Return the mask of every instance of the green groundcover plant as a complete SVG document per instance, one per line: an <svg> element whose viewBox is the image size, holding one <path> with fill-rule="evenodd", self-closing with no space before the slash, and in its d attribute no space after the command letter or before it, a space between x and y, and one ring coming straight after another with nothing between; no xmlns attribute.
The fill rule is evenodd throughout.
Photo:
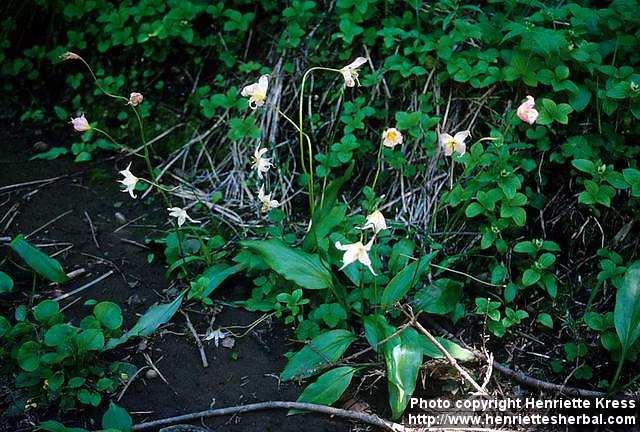
<svg viewBox="0 0 640 432"><path fill-rule="evenodd" d="M54 106L52 113L30 104L23 121L70 116L80 141L70 148L56 147L36 157L54 158L71 152L80 163L100 149L117 149L145 163L148 179L135 176L129 163L120 181L133 200L153 189L163 201L175 226L163 240L169 275L185 282L187 300L214 305L216 288L236 273L252 279L252 294L238 305L282 319L305 344L289 356L281 380L310 380L299 401L334 404L355 378L383 363L392 417L402 416L425 359L442 359L446 353L462 362L479 359L478 354L449 338L432 339L414 326L418 317L434 318L452 328L473 326L477 337L488 333L497 351L524 331L555 340L544 373L610 391L628 390L638 379L630 365L637 361L640 315L637 219L640 194L638 123L640 117L639 18L637 1L619 0L604 6L587 1L556 3L528 1L455 2L336 1L330 7L319 1L296 1L283 5L267 0L259 2L139 2L75 1L57 9L70 26L55 46L35 44L18 56L7 37L1 74L41 82L36 64L47 59L63 71L74 96L67 107ZM164 172L180 156L187 175L170 185ZM161 142L146 138L145 130L170 131L172 138ZM14 36L15 20L8 20L4 31ZM186 72L169 67L181 59ZM112 98L116 107L103 103L105 95ZM199 165L204 158L212 161L209 169ZM177 75L190 78L181 87ZM5 81L9 91L16 81Z"/></svg>

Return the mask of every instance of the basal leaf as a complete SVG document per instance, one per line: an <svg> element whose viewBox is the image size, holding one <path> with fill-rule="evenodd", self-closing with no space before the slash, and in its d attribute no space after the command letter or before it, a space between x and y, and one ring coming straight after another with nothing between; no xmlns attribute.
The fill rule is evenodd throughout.
<svg viewBox="0 0 640 432"><path fill-rule="evenodd" d="M614 320L615 328L622 346L624 356L640 336L640 261L637 261L628 267L623 278L622 283L617 292L614 313Z"/></svg>
<svg viewBox="0 0 640 432"><path fill-rule="evenodd" d="M344 366L333 369L323 374L313 383L307 386L303 392L297 400L297 402L304 402L330 406L338 400L348 387L357 368ZM304 412L299 410L290 410L288 415Z"/></svg>
<svg viewBox="0 0 640 432"><path fill-rule="evenodd" d="M339 329L326 332L318 335L292 357L290 359L281 375L281 379L285 381L295 379L306 378L315 374L320 366L332 363L338 360L355 339L354 334L346 330Z"/></svg>
<svg viewBox="0 0 640 432"><path fill-rule="evenodd" d="M32 245L25 239L23 235L19 235L14 238L10 244L11 249L19 255L26 264L43 277L50 281L60 283L67 281L69 279L58 261L50 257L40 250Z"/></svg>
<svg viewBox="0 0 640 432"><path fill-rule="evenodd" d="M427 255L409 265L393 277L383 291L381 299L381 304L385 306L391 305L403 298L409 291L413 287L419 282L422 274L427 268L436 253L435 252Z"/></svg>
<svg viewBox="0 0 640 432"><path fill-rule="evenodd" d="M332 276L328 268L324 266L318 255L308 253L301 250L292 248L281 241L276 239L270 240L240 242L243 246L258 253L271 268L285 278L306 289L320 289L333 288Z"/></svg>
<svg viewBox="0 0 640 432"><path fill-rule="evenodd" d="M389 403L392 411L392 416L395 420L400 417L404 411L410 398L414 391L419 370L422 363L423 354L421 345L416 330L412 328L407 328L398 335L384 344L383 352L385 359L387 371L389 399Z"/></svg>

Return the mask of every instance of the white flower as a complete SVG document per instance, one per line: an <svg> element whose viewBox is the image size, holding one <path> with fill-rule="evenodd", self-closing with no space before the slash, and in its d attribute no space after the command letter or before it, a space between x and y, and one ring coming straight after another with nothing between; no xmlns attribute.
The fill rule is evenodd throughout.
<svg viewBox="0 0 640 432"><path fill-rule="evenodd" d="M73 126L75 131L79 132L83 132L91 129L91 127L87 119L86 119L84 114L80 115L82 116L76 118L72 118L70 122Z"/></svg>
<svg viewBox="0 0 640 432"><path fill-rule="evenodd" d="M261 186L258 193L258 200L262 203L261 210L264 213L268 212L272 209L281 205L277 200L271 200L271 194L266 194L265 196L264 190L264 186Z"/></svg>
<svg viewBox="0 0 640 432"><path fill-rule="evenodd" d="M204 341L214 340L215 346L218 347L219 345L219 341L223 341L227 338L228 334L227 332L220 330L222 329L218 329L210 332L204 337Z"/></svg>
<svg viewBox="0 0 640 432"><path fill-rule="evenodd" d="M465 140L471 135L470 131L467 130L456 133L453 137L452 135L446 133L439 134L439 142L443 149L446 156L451 156L454 151L460 154L460 155L464 155L466 151L466 147Z"/></svg>
<svg viewBox="0 0 640 432"><path fill-rule="evenodd" d="M357 68L358 68L367 62L367 59L363 57L357 57L353 62L339 70L343 76L347 87L354 87L357 83L359 87L360 85L358 78L358 73Z"/></svg>
<svg viewBox="0 0 640 432"><path fill-rule="evenodd" d="M187 214L186 210L179 207L166 208L169 212L169 216L177 218L177 222L179 227L180 227L184 224L186 220L188 220L193 223L199 223L201 222L193 219Z"/></svg>
<svg viewBox="0 0 640 432"><path fill-rule="evenodd" d="M393 148L397 145L402 144L403 140L403 137L399 130L395 128L389 128L383 132L382 138L383 140L383 145L387 147Z"/></svg>
<svg viewBox="0 0 640 432"><path fill-rule="evenodd" d="M131 164L130 162L125 170L119 171L119 173L125 177L123 179L118 181L125 186L124 192L128 192L133 199L137 198L134 193L135 187L139 179L134 175L130 171Z"/></svg>
<svg viewBox="0 0 640 432"><path fill-rule="evenodd" d="M137 92L131 92L128 104L133 105L131 106L135 107L142 103L143 99L144 99L142 94Z"/></svg>
<svg viewBox="0 0 640 432"><path fill-rule="evenodd" d="M387 229L386 221L382 213L378 210L374 211L374 212L367 216L365 224L362 229L367 229L372 228L375 234L377 234L382 230Z"/></svg>
<svg viewBox="0 0 640 432"><path fill-rule="evenodd" d="M342 260L343 264L340 271L353 262L358 261L367 267L375 277L376 274L371 266L371 261L368 254L371 248L373 242L373 238L365 245L360 241L352 244L342 245L338 240L335 244L335 247L339 250L345 251Z"/></svg>
<svg viewBox="0 0 640 432"><path fill-rule="evenodd" d="M259 144L255 151L253 156L251 168L256 168L258 173L258 177L262 179L263 175L262 174L267 172L273 165L270 161L270 158L265 158L261 157L269 150L265 148L261 149Z"/></svg>
<svg viewBox="0 0 640 432"><path fill-rule="evenodd" d="M263 106L266 100L268 85L268 75L263 75L259 78L258 82L244 87L241 92L242 97L249 97L249 105L251 109L255 109L259 107Z"/></svg>

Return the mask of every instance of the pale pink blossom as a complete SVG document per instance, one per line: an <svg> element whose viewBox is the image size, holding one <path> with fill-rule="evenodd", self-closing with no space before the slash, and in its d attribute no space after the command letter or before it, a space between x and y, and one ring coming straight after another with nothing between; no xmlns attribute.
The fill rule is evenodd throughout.
<svg viewBox="0 0 640 432"><path fill-rule="evenodd" d="M73 126L75 131L79 132L83 132L91 129L91 127L89 123L85 117L83 113L80 117L72 118L70 122Z"/></svg>
<svg viewBox="0 0 640 432"><path fill-rule="evenodd" d="M143 100L143 96L141 93L135 92L131 92L128 104L132 105L133 107L137 106L141 104Z"/></svg>
<svg viewBox="0 0 640 432"><path fill-rule="evenodd" d="M519 106L517 110L517 116L524 122L531 124L535 123L540 113L534 108L535 104L535 101L533 97L529 95L526 96L526 101Z"/></svg>

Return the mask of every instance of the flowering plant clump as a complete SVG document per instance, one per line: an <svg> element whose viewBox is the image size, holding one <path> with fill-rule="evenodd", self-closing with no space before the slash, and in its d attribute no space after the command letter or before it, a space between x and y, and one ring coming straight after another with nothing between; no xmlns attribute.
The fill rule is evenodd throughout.
<svg viewBox="0 0 640 432"><path fill-rule="evenodd" d="M281 318L298 342L279 378L284 381L310 380L299 401L333 404L347 393L385 384L391 416L401 417L412 395L438 386L443 394L495 394L494 377L514 366L524 386L536 381L521 378L528 369L567 392L637 391L632 365L640 351L640 319L637 218L640 201L640 58L637 54L640 24L634 0L618 0L596 5L591 2L528 2L525 8L515 1L405 3L384 1L338 2L296 1L279 8L267 1L251 5L235 0L207 6L196 0L183 0L156 8L95 2L82 8L72 3L59 12L70 27L60 37L80 54L36 46L19 59L7 59L0 67L5 76L25 75L46 57L63 59L69 86L79 95L54 111L76 141L70 148L55 148L38 156L45 159L72 153L81 164L99 150L119 150L117 181L134 202L159 200L168 229L162 239L170 277L183 289L185 301L198 302L209 312L219 301L218 290L233 274L247 278L252 294L234 305L263 314L260 319ZM180 101L175 107L160 99L168 90ZM45 116L33 108L24 114L23 122ZM88 68L91 80L80 80L77 67ZM101 106L103 95L114 101L114 110ZM227 334L220 328L210 333L216 342ZM113 53L127 57L116 69Z"/></svg>

